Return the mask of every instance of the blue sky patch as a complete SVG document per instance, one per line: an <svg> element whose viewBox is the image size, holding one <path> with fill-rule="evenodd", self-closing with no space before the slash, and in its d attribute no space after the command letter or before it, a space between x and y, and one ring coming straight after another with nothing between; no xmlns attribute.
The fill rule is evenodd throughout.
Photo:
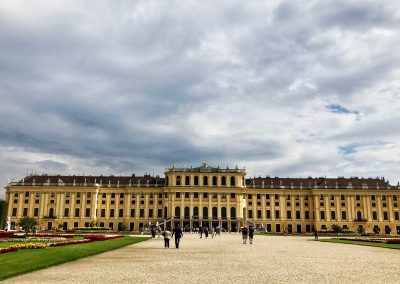
<svg viewBox="0 0 400 284"><path fill-rule="evenodd" d="M326 107L330 112L335 113L355 114L359 114L359 111L354 110L350 110L343 106L336 104L329 104L331 105L327 105Z"/></svg>

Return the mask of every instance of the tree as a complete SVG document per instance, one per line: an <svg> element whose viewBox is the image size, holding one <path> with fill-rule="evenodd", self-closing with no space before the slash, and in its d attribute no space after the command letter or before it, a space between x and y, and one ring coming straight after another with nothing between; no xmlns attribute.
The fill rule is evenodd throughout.
<svg viewBox="0 0 400 284"><path fill-rule="evenodd" d="M0 229L3 229L6 221L7 215L8 205L6 201L2 200L0 200Z"/></svg>
<svg viewBox="0 0 400 284"><path fill-rule="evenodd" d="M333 224L331 227L331 230L335 233L341 233L343 232L342 228L338 225L337 224Z"/></svg>
<svg viewBox="0 0 400 284"><path fill-rule="evenodd" d="M35 229L35 228L38 224L38 223L34 218L28 217L24 217L19 220L19 225L25 232L27 234L31 231Z"/></svg>

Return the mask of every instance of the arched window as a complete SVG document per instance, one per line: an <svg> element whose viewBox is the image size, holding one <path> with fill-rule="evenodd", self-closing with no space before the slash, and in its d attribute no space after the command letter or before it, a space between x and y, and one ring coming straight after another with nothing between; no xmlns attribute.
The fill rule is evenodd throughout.
<svg viewBox="0 0 400 284"><path fill-rule="evenodd" d="M55 209L51 208L49 210L49 217L54 217L54 210Z"/></svg>
<svg viewBox="0 0 400 284"><path fill-rule="evenodd" d="M199 209L196 205L193 209L193 218L197 219L199 215Z"/></svg>
<svg viewBox="0 0 400 284"><path fill-rule="evenodd" d="M226 207L222 207L221 210L221 217L223 218L227 218L227 212Z"/></svg>
<svg viewBox="0 0 400 284"><path fill-rule="evenodd" d="M234 187L235 185L235 178L233 175L230 179L230 186Z"/></svg>
<svg viewBox="0 0 400 284"><path fill-rule="evenodd" d="M190 211L188 206L187 205L184 209L184 217L185 219L189 219L190 218L189 214L190 216Z"/></svg>
<svg viewBox="0 0 400 284"><path fill-rule="evenodd" d="M217 186L217 176L213 176L212 179L212 184L213 186Z"/></svg>
<svg viewBox="0 0 400 284"><path fill-rule="evenodd" d="M221 184L222 186L226 186L226 177L224 176L222 176L221 180Z"/></svg>
<svg viewBox="0 0 400 284"><path fill-rule="evenodd" d="M195 176L194 179L194 185L197 186L199 185L199 180L198 176Z"/></svg>
<svg viewBox="0 0 400 284"><path fill-rule="evenodd" d="M358 211L357 214L357 219L360 220L362 219L362 215L361 211Z"/></svg>
<svg viewBox="0 0 400 284"><path fill-rule="evenodd" d="M209 177L205 176L203 178L203 185L207 186L208 184L208 178Z"/></svg>
<svg viewBox="0 0 400 284"><path fill-rule="evenodd" d="M190 185L190 176L186 176L185 179L185 185L188 185L186 186Z"/></svg>
<svg viewBox="0 0 400 284"><path fill-rule="evenodd" d="M217 207L213 207L212 210L212 217L213 219L217 219L218 217L218 211Z"/></svg>
<svg viewBox="0 0 400 284"><path fill-rule="evenodd" d="M231 207L231 218L236 218L236 207Z"/></svg>
<svg viewBox="0 0 400 284"><path fill-rule="evenodd" d="M176 176L176 185L179 186L181 185L181 177L180 176Z"/></svg>
<svg viewBox="0 0 400 284"><path fill-rule="evenodd" d="M203 207L203 219L208 219L208 207Z"/></svg>
<svg viewBox="0 0 400 284"><path fill-rule="evenodd" d="M176 207L175 208L175 218L180 218L180 207L178 206Z"/></svg>

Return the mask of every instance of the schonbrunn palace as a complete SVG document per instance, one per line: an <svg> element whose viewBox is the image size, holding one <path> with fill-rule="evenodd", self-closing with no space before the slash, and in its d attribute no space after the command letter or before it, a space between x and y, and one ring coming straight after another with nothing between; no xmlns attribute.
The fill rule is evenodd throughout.
<svg viewBox="0 0 400 284"><path fill-rule="evenodd" d="M383 232L400 233L399 207L400 187L390 185L384 178L324 178L294 178L264 177L246 178L246 169L212 167L205 163L198 167L182 168L173 167L165 169L165 177L145 175L141 176L68 176L30 175L19 181L8 183L6 187L6 200L8 204L8 216L14 228L22 216L35 217L41 227L71 229L75 227L87 227L94 223L101 227L108 227L114 230L125 228L132 231L138 231L148 224L168 224L172 227L178 223L184 228L203 226L221 226L228 230L235 231L244 224L254 224L271 232L308 233L315 228L321 231L328 230L335 224L350 231Z"/></svg>

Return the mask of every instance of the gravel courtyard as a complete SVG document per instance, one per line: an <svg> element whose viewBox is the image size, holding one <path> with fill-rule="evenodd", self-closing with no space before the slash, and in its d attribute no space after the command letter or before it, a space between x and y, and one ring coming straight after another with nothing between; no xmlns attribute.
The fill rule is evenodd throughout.
<svg viewBox="0 0 400 284"><path fill-rule="evenodd" d="M185 234L179 250L175 249L171 239L171 249L164 249L162 238L158 238L136 244L120 249L39 271L6 280L4 283L161 283L183 282L196 283L230 283L250 283L254 282L267 283L276 283L280 282L291 283L400 283L400 250L395 250L361 246L317 242L305 237L256 236L254 244L243 245L239 234L224 234L213 239L199 239L198 235L190 234Z"/></svg>

